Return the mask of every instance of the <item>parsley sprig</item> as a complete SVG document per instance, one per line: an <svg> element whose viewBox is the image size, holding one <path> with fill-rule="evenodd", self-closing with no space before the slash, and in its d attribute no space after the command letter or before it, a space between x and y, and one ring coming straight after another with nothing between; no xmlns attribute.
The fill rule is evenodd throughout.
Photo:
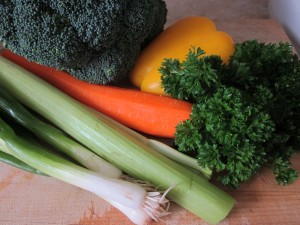
<svg viewBox="0 0 300 225"><path fill-rule="evenodd" d="M274 176L279 184L290 184L297 178L298 173L292 167L290 159L295 150L299 148L300 130L300 63L298 58L292 51L291 46L287 43L279 43L267 44L254 40L236 44L236 49L228 64L224 64L219 56L204 56L205 52L199 48L192 47L183 62L176 59L165 59L160 69L162 82L165 92L176 98L186 100L193 103L191 118L181 123L177 127L175 137L175 144L179 150L197 158L200 165L215 169L219 179L224 185L236 188L242 183L251 179L256 172L264 165L273 165Z"/></svg>

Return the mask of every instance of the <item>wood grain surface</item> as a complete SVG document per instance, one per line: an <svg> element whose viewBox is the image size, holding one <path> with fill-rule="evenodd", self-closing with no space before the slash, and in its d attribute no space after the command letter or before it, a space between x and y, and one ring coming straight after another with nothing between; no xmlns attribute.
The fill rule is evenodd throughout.
<svg viewBox="0 0 300 225"><path fill-rule="evenodd" d="M35 175L14 168L0 162L0 225L120 225L131 225L130 221L118 211L102 200L90 193L65 183L52 178ZM242 185L238 190L226 190L237 200L237 204L226 219L219 224L223 225L296 225L300 224L300 178L294 184L284 187L277 185L269 168L264 168L249 182ZM267 42L289 41L287 37L279 25L275 21L267 19L260 19L242 18L238 20L234 19L215 19L216 24L221 30L229 32L233 37L236 42L252 39L256 39ZM205 225L208 224L177 205L173 204L171 207L172 214L164 219L164 221L156 223L151 223L151 225ZM298 152L293 158L293 162L296 169L300 170L300 155ZM170 24L181 15L171 17L167 24Z"/></svg>
<svg viewBox="0 0 300 225"><path fill-rule="evenodd" d="M59 181L52 178L34 175L0 163L0 225L104 225L108 224L113 225L131 225L132 223L118 211L94 195L80 189ZM300 178L293 184L285 187L277 185L269 168L264 168L249 182L242 185L238 190L226 190L237 200L237 204L226 219L219 224L221 225L298 225L300 222ZM148 225L207 225L207 223L177 205L172 205L171 210L173 213L169 216L165 218L163 222L153 222ZM296 154L293 158L293 162L296 169L300 170L300 154Z"/></svg>

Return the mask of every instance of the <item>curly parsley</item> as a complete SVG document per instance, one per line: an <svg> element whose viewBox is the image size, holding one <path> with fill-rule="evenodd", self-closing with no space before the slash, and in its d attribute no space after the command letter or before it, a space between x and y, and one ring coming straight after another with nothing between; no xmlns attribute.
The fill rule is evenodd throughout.
<svg viewBox="0 0 300 225"><path fill-rule="evenodd" d="M179 151L195 156L201 166L206 166L218 172L218 178L224 185L236 188L242 183L249 180L263 165L272 164L275 178L279 184L290 184L297 178L298 174L291 166L290 158L297 148L299 148L300 134L300 65L298 57L292 52L291 47L288 43L280 43L266 44L254 40L236 44L235 52L228 64L224 64L219 56L203 56L204 52L199 48L191 48L184 61L180 62L176 59L165 59L160 69L162 82L165 92L176 98L186 100L194 103L190 119L178 125L175 136L175 144Z"/></svg>

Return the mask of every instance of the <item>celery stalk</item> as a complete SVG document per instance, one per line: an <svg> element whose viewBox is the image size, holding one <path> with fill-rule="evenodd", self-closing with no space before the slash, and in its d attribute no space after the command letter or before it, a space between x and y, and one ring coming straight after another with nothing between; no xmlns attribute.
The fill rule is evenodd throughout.
<svg viewBox="0 0 300 225"><path fill-rule="evenodd" d="M202 167L198 164L197 159L190 157L186 155L159 141L152 139L150 139L125 126L122 124L103 114L99 112L92 109L91 110L92 112L101 117L101 120L106 119L108 123L110 123L137 139L168 158L169 158L175 161L193 171L197 172L199 171L205 178L210 179L212 175L212 170L208 168L204 167Z"/></svg>
<svg viewBox="0 0 300 225"><path fill-rule="evenodd" d="M148 146L106 120L96 116L86 107L29 72L0 56L0 84L12 95L28 107L40 114L70 135L105 159L118 167L131 176L139 179L148 181L166 190L169 186L176 185L168 194L168 198L210 223L216 224L226 217L236 202L232 197L203 178L197 175L183 166L165 157Z"/></svg>

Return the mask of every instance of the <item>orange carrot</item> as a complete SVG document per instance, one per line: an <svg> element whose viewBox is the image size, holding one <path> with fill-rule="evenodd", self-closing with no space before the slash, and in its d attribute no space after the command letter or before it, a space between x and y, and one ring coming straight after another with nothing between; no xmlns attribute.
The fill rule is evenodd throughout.
<svg viewBox="0 0 300 225"><path fill-rule="evenodd" d="M132 89L103 85L97 85L78 80L65 72L31 62L24 58L15 54L7 49L0 54L4 57L19 65L50 83L62 91L81 102L97 110L123 124L126 126L144 133L161 137L173 138L176 130L176 125L190 117L191 109L191 104L185 101L178 100L170 97L156 95Z"/></svg>

